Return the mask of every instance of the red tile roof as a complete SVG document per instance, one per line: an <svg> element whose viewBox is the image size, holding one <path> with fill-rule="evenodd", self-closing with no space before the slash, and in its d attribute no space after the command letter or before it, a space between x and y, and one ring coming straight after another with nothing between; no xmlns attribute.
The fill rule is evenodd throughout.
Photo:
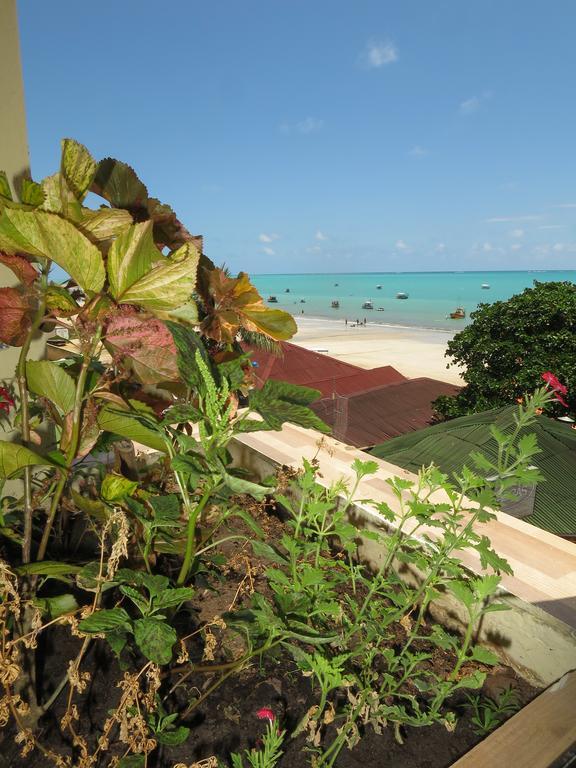
<svg viewBox="0 0 576 768"><path fill-rule="evenodd" d="M407 380L404 376L391 366L384 366L369 370L363 369L320 353L309 350L287 342L281 343L283 355L279 356L259 350L252 350L252 361L258 363L254 370L256 381L261 385L269 378L288 382L318 389L326 397L335 393L345 395Z"/></svg>
<svg viewBox="0 0 576 768"><path fill-rule="evenodd" d="M429 426L433 416L432 401L441 395L452 395L457 393L459 388L453 385L428 378L417 378L344 397L337 395L332 398L325 398L311 405L318 416L333 427L333 436L346 443L358 447L368 447L416 430Z"/></svg>

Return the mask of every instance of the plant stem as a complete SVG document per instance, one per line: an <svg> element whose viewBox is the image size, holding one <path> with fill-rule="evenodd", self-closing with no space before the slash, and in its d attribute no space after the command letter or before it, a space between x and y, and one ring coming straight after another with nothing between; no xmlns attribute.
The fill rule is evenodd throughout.
<svg viewBox="0 0 576 768"><path fill-rule="evenodd" d="M89 366L99 344L103 326L98 325L96 329L87 354L83 356L82 364L76 385L75 398L72 414L72 430L69 446L66 455L66 470L70 469L76 456L81 433L81 414L84 397L84 392ZM37 561L42 561L46 553L51 531L59 504L67 479L67 472L62 472L55 490L37 556Z"/></svg>
<svg viewBox="0 0 576 768"><path fill-rule="evenodd" d="M191 509L187 504L188 511L187 538L185 554L181 569L177 579L177 585L182 586L185 582L189 573L195 549L195 542L196 522L211 496L215 487L209 484L195 509Z"/></svg>
<svg viewBox="0 0 576 768"><path fill-rule="evenodd" d="M37 332L44 318L46 307L45 291L47 286L47 278L50 262L47 262L42 271L40 282L41 289L39 303L30 328L20 352L16 372L20 399L22 434L23 445L28 446L30 439L30 421L26 369L27 358L33 338ZM22 547L22 564L28 564L31 559L32 525L33 521L32 496L32 467L24 467L24 527Z"/></svg>

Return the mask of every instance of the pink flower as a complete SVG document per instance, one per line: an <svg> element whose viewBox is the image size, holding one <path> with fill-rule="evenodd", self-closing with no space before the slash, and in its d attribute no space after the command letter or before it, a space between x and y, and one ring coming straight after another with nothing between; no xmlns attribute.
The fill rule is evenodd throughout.
<svg viewBox="0 0 576 768"><path fill-rule="evenodd" d="M263 707L256 711L256 717L261 720L268 720L271 724L276 720L275 715L271 708Z"/></svg>
<svg viewBox="0 0 576 768"><path fill-rule="evenodd" d="M562 384L554 374L550 372L545 372L540 376L554 393L556 400L566 407L569 406L562 396L563 395L567 395L568 391L566 386Z"/></svg>
<svg viewBox="0 0 576 768"><path fill-rule="evenodd" d="M0 410L8 414L10 410L10 408L15 406L15 402L10 393L6 388L0 386Z"/></svg>

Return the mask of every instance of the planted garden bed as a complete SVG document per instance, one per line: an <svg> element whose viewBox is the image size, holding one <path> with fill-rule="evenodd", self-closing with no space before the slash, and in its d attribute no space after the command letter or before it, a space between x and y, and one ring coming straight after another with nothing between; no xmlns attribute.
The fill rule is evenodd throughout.
<svg viewBox="0 0 576 768"><path fill-rule="evenodd" d="M444 766L469 746L471 725L486 732L532 694L512 677L499 691L494 681L489 699L477 698L499 657L475 640L484 615L503 609L496 598L501 574L511 570L481 530L512 486L539 480L530 460L537 449L533 437L519 435L553 396L545 387L518 407L517 428L511 435L496 434L498 462L479 459L452 479L429 466L415 480L389 479L394 505L362 500L395 530L362 531L382 552L381 562L371 571L360 559L360 536L347 517L362 478L376 474L378 463L354 461L352 484L320 485L315 464L306 462L296 475L280 474L259 483L231 461L231 439L249 432L279 430L285 422L327 431L309 406L320 393L273 380L257 390L245 344L270 346L296 332L289 314L266 307L244 272L233 278L202 254L202 240L188 233L171 209L151 196L131 168L109 157L96 163L82 144L66 139L59 172L40 183L23 184L21 200L12 200L0 175L0 259L19 277L19 286L0 289L0 342L21 347L14 388L0 390L0 414L18 439L0 442L0 480L17 479L21 485L3 497L0 513L0 722L3 727L3 756L12 766L53 765L63 768L143 768L204 760L239 767L354 765L412 749ZM38 330L64 326L77 353L62 361L28 361L28 349ZM465 619L463 635L455 635L430 619L429 606L445 593L460 602ZM128 454L133 440L157 452L157 461L140 465ZM465 551L474 551L482 563L482 575L471 575L461 563ZM53 262L71 275L63 284L50 283ZM101 196L104 205L94 211L83 204L88 190ZM410 584L401 577L402 568L415 569L423 578ZM443 735L447 747L430 749L430 733ZM468 726L457 725L468 700Z"/></svg>

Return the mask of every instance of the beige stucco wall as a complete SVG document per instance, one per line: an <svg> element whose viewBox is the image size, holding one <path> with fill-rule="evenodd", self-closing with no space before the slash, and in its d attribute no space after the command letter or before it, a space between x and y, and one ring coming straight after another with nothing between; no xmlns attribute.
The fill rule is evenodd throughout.
<svg viewBox="0 0 576 768"><path fill-rule="evenodd" d="M25 175L29 175L29 156L23 83L17 15L16 0L0 0L0 103L2 107L2 122L0 148L0 169L6 172L14 194L18 187L18 180ZM0 379L9 379L13 377L20 349L9 347L0 351ZM40 333L31 346L30 357L37 359L44 356L45 340ZM15 285L17 281L12 272L0 264L0 287Z"/></svg>

